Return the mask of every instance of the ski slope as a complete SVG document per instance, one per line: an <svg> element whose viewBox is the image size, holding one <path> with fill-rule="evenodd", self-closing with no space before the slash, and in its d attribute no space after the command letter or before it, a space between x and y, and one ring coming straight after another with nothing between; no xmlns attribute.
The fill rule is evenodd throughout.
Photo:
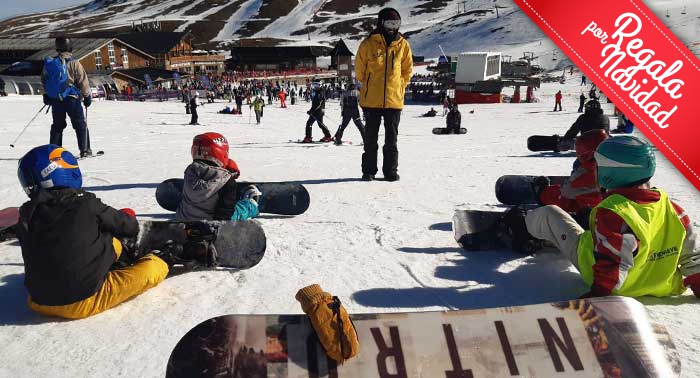
<svg viewBox="0 0 700 378"><path fill-rule="evenodd" d="M570 264L555 252L542 252L527 258L508 251L462 252L453 238L450 222L455 209L504 209L496 201L493 188L498 176L511 173L558 175L568 174L574 157L528 152L525 141L528 135L562 133L576 119L580 80L577 75L565 85L549 84L536 93L543 101L535 104L462 105L463 127L470 129L466 136L432 136L431 127L444 126L444 118L417 118L430 106L408 105L402 115L399 139L401 182L359 182L361 149L358 131L349 125L345 137L356 145L304 145L288 142L303 138L306 102L284 109L267 106L262 126L249 125L247 109L243 116L214 114L228 103L208 104L199 108L201 126L192 127L181 103L95 102L88 112L93 150L104 149L106 156L80 161L85 187L113 207L134 207L140 219L168 219L172 214L159 208L154 199L155 186L164 179L181 176L190 159L189 152L192 136L209 130L224 133L231 145L231 157L237 161L245 180L300 181L310 190L312 202L308 213L295 217L264 215L259 218L268 235L268 249L264 260L251 270L194 272L171 277L152 290L105 313L80 321L64 321L33 314L26 306L21 249L15 240L0 245L0 377L163 377L170 352L186 331L208 318L228 314L301 313L294 296L298 289L314 282L341 298L352 313L465 309L528 304L575 298L588 290ZM27 200L16 178L17 159L33 146L47 142L51 115L41 114L13 149L7 146L41 105L40 97L0 97L0 112L5 117L0 129L0 207L16 206ZM653 320L668 327L682 357L684 377L696 377L700 367L699 301L690 292L678 298L642 299ZM656 182L680 203L700 227L700 194L659 154ZM328 102L327 123L335 130L340 119L338 102ZM553 94L561 88L565 93L564 112L552 113ZM67 149L76 150L75 134L68 128L64 137ZM314 138L321 138L320 129L314 128Z"/></svg>

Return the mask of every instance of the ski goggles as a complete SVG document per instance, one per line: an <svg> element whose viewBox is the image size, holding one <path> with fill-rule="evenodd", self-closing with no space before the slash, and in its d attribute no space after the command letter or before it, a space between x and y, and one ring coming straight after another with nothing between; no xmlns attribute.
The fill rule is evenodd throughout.
<svg viewBox="0 0 700 378"><path fill-rule="evenodd" d="M401 25L401 20L399 19L397 20L384 20L382 24L383 28L387 30L398 31Z"/></svg>

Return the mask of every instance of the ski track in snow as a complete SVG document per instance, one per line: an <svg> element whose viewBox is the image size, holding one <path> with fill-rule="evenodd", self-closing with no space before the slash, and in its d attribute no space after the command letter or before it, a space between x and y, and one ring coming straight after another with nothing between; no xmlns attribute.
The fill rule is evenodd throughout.
<svg viewBox="0 0 700 378"><path fill-rule="evenodd" d="M463 127L470 129L467 135L432 136L431 128L444 125L444 117L419 118L431 105L407 105L402 115L399 138L399 183L359 181L362 146L319 145L312 148L289 142L303 136L308 104L304 102L283 110L277 104L267 108L261 126L248 124L248 116L221 115L215 113L229 103L207 104L199 109L201 126L185 126L189 118L180 102L154 103L95 101L89 111L93 149L103 149L106 156L80 161L86 185L109 206L134 208L140 219L165 219L172 214L159 208L154 199L155 186L165 178L180 177L190 161L189 146L194 135L207 131L221 132L230 140L232 158L238 162L244 180L303 182L311 193L311 206L305 214L295 217L264 215L259 218L268 235L268 249L262 263L247 271L204 271L173 276L154 289L100 315L80 321L65 321L38 316L27 309L22 256L16 240L0 243L0 346L0 377L128 376L133 377L163 377L170 351L188 330L208 318L226 314L301 313L294 296L298 288L315 283L342 299L351 313L481 308L538 303L576 298L587 290L572 266L555 251L544 251L528 258L509 251L464 252L453 239L450 221L456 208L501 209L494 196L494 183L500 175L510 173L560 175L570 172L572 156L546 156L526 150L526 138L533 134L562 134L577 117L580 74L575 74L566 85L546 84L536 94L542 102L531 104L462 105ZM653 321L668 326L682 357L684 377L693 377L700 368L700 338L698 300L689 293L676 298L642 298ZM50 114L41 114L12 150L4 143L0 149L0 207L16 206L27 200L16 179L17 160L32 146L47 142ZM684 207L697 225L700 220L700 195L665 158L659 155L655 181ZM10 142L41 105L40 97L0 97L0 111L6 119L0 127L0 139ZM328 125L335 131L340 114L338 101L327 102ZM559 89L564 89L564 113L552 113L553 95ZM75 134L67 127L64 137L68 150L76 151ZM359 140L356 128L346 128L347 139ZM320 129L314 128L314 138L321 138ZM613 105L605 104L608 114Z"/></svg>

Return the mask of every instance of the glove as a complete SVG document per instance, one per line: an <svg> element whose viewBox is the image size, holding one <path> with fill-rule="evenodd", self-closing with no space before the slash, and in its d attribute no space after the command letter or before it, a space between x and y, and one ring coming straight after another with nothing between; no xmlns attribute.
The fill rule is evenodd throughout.
<svg viewBox="0 0 700 378"><path fill-rule="evenodd" d="M243 199L247 199L253 201L257 206L260 197L263 193L254 185L249 185L245 190L242 197Z"/></svg>
<svg viewBox="0 0 700 378"><path fill-rule="evenodd" d="M91 96L87 96L83 98L83 103L86 108L90 107L92 101L92 97Z"/></svg>
<svg viewBox="0 0 700 378"><path fill-rule="evenodd" d="M235 161L231 159L229 159L225 167L224 168L231 173L233 178L236 179L240 176L240 171Z"/></svg>
<svg viewBox="0 0 700 378"><path fill-rule="evenodd" d="M308 315L316 334L326 353L329 357L341 364L359 353L359 343L356 330L346 310L342 305L339 299L323 291L317 283L301 289L297 293L295 297L300 303L304 312Z"/></svg>
<svg viewBox="0 0 700 378"><path fill-rule="evenodd" d="M696 273L685 278L684 281L684 285L692 290L693 294L698 298L700 298L700 273Z"/></svg>
<svg viewBox="0 0 700 378"><path fill-rule="evenodd" d="M120 211L132 217L136 217L136 214L134 210L130 208L121 208Z"/></svg>
<svg viewBox="0 0 700 378"><path fill-rule="evenodd" d="M46 105L50 105L50 99L47 94L43 94L43 104Z"/></svg>

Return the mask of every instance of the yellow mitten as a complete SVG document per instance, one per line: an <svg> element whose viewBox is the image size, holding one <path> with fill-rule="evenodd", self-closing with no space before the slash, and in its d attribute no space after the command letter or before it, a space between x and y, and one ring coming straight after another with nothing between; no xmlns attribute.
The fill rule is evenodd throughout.
<svg viewBox="0 0 700 378"><path fill-rule="evenodd" d="M342 305L339 299L323 291L317 283L301 289L297 293L295 297L300 303L304 312L308 315L315 331L328 356L339 363L351 358L359 353L359 343L357 334L346 310Z"/></svg>

